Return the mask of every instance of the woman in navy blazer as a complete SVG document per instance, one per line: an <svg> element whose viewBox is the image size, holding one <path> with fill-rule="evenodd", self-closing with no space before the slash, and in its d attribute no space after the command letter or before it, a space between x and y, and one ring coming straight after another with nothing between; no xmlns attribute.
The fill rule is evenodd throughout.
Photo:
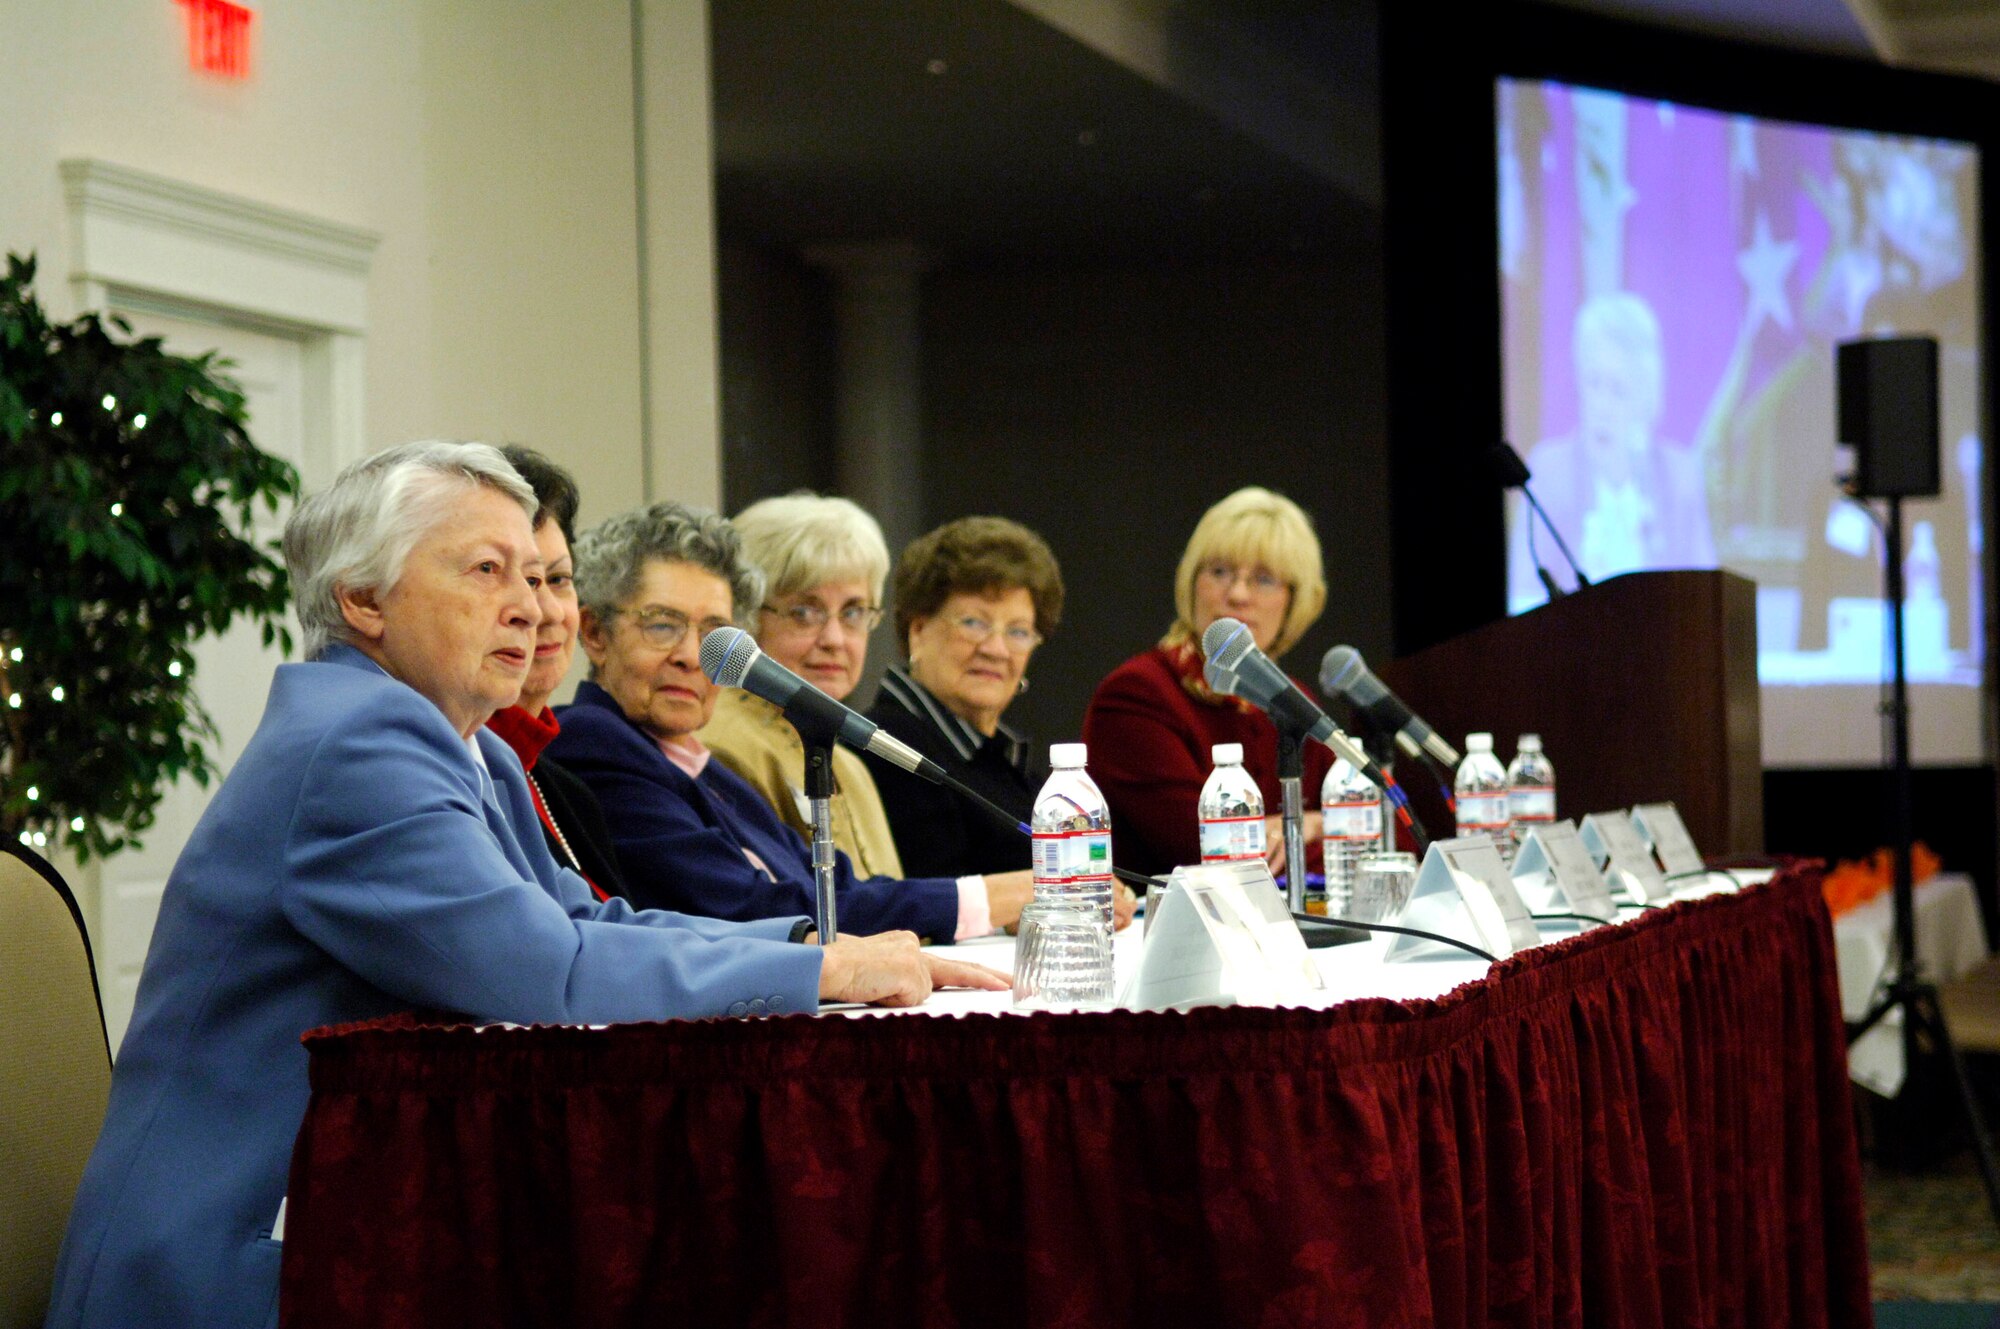
<svg viewBox="0 0 2000 1329"><path fill-rule="evenodd" d="M113 1078L105 1122L75 1199L46 1322L52 1327L275 1325L281 1247L273 1232L308 1091L303 1031L423 1006L486 1021L584 1023L811 1010L820 998L921 1000L935 981L1004 988L1001 977L925 957L911 938L843 938L828 948L800 945L805 918L732 925L599 901L547 852L518 760L482 723L517 697L533 652L543 568L530 525L534 496L493 449L477 444L415 444L366 459L296 510L284 543L309 661L279 667L261 724L201 820L170 877Z"/></svg>
<svg viewBox="0 0 2000 1329"><path fill-rule="evenodd" d="M749 620L762 603L763 574L745 559L734 527L718 515L664 501L613 519L581 536L575 551L584 644L592 676L560 715L561 730L547 751L590 786L606 813L629 898L636 904L741 921L813 911L817 901L808 843L780 820L754 787L710 756L695 734L713 714L718 691L700 669L699 641L709 630ZM907 879L856 876L845 854L837 854L836 887L841 930L865 934L901 929L944 943L1012 924L1033 891L1028 872Z"/></svg>

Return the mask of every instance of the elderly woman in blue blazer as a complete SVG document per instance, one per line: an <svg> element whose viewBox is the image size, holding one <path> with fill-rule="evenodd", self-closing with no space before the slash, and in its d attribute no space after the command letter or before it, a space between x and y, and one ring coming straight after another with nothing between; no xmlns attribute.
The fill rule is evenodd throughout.
<svg viewBox="0 0 2000 1329"><path fill-rule="evenodd" d="M928 959L909 935L808 946L803 917L730 925L601 902L545 848L518 760L482 723L517 697L533 656L543 567L531 526L535 497L495 450L482 445L433 443L398 448L361 462L296 511L284 540L309 662L279 667L261 725L190 839L170 878L116 1068L105 1123L77 1195L55 1282L49 1326L274 1325L281 1245L271 1237L308 1091L303 1030L425 1006L485 1021L586 1023L813 1010L820 998L912 1002L940 981L1004 987L998 975Z"/></svg>
<svg viewBox="0 0 2000 1329"><path fill-rule="evenodd" d="M714 628L750 622L763 601L764 575L746 559L733 526L717 514L663 501L611 520L584 534L575 549L577 591L582 607L581 638L592 668L547 752L591 786L603 808L632 902L728 919L751 920L813 911L817 902L809 846L750 784L711 756L695 733L713 716L718 692L700 669L699 639ZM1028 871L940 878L860 877L843 852L837 856L838 915L842 931L864 934L902 928L944 943L1012 924L1033 891Z"/></svg>

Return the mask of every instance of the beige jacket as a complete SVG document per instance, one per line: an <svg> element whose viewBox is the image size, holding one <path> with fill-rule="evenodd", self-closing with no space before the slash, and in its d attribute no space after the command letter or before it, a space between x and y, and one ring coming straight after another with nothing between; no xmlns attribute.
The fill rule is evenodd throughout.
<svg viewBox="0 0 2000 1329"><path fill-rule="evenodd" d="M773 807L780 819L810 841L809 807L804 790L804 748L799 736L777 706L740 689L722 689L712 720L697 735L716 757L751 784ZM861 757L844 747L833 750L833 768L838 790L830 805L835 846L848 855L858 876L904 876L877 786Z"/></svg>

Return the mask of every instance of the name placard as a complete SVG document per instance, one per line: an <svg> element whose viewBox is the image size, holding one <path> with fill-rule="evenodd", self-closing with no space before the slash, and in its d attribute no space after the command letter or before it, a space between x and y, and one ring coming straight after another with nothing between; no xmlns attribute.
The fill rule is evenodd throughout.
<svg viewBox="0 0 2000 1329"><path fill-rule="evenodd" d="M1540 936L1491 839L1481 834L1431 842L1409 900L1397 921L1399 925L1428 931L1471 943L1501 959L1540 942ZM1428 939L1397 934L1384 954L1387 961L1464 954Z"/></svg>
<svg viewBox="0 0 2000 1329"><path fill-rule="evenodd" d="M1616 921L1617 908L1607 883L1571 819L1533 827L1517 854L1513 869L1517 889L1533 911L1574 913L1604 923Z"/></svg>
<svg viewBox="0 0 2000 1329"><path fill-rule="evenodd" d="M1642 902L1663 902L1671 898L1672 890L1660 868L1624 811L1589 814L1580 827L1581 839L1614 886Z"/></svg>
<svg viewBox="0 0 2000 1329"><path fill-rule="evenodd" d="M1657 856L1668 878L1688 878L1706 874L1706 865L1675 805L1670 801L1636 805L1631 811L1631 819L1639 836Z"/></svg>
<svg viewBox="0 0 2000 1329"><path fill-rule="evenodd" d="M1119 996L1118 1005L1129 1009L1155 1010L1206 1005L1274 1005L1305 999L1325 985L1265 863L1261 859L1180 867L1173 872L1145 932L1141 963Z"/></svg>

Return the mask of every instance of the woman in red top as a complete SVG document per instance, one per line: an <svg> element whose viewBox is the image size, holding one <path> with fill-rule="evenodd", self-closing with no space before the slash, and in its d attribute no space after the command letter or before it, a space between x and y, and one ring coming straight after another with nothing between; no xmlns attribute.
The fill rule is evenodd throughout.
<svg viewBox="0 0 2000 1329"><path fill-rule="evenodd" d="M626 894L608 828L598 800L580 778L542 754L560 728L548 703L568 674L579 632L580 615L571 550L580 495L570 474L533 449L508 444L500 452L534 491L538 506L533 533L546 570L537 590L542 615L530 668L517 705L495 712L487 723L521 759L545 839L559 866L570 868L585 879L599 899Z"/></svg>
<svg viewBox="0 0 2000 1329"><path fill-rule="evenodd" d="M1248 625L1258 647L1275 659L1292 647L1319 616L1326 596L1321 550L1309 518L1293 501L1261 487L1244 487L1214 505L1201 518L1180 561L1175 580L1176 620L1158 645L1119 666L1098 686L1085 717L1091 774L1112 807L1115 860L1120 866L1157 874L1200 861L1197 800L1213 764L1210 750L1218 743L1241 743L1245 769L1258 784L1268 811L1279 808L1276 729L1263 712L1239 698L1217 694L1203 682L1202 632L1219 617L1233 617ZM1320 744L1305 745L1304 795L1313 808L1332 757ZM1275 867L1283 858L1278 816L1267 818L1267 842ZM1320 815L1316 809L1305 816L1306 842L1320 841Z"/></svg>

